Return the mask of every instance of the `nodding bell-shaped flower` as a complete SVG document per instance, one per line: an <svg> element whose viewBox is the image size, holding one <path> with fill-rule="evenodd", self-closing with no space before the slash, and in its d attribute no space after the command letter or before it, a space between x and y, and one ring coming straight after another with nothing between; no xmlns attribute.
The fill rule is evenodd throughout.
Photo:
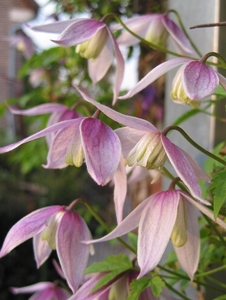
<svg viewBox="0 0 226 300"><path fill-rule="evenodd" d="M90 239L91 235L89 230L84 220L77 212L71 210L75 202L74 200L69 207L59 206L52 206L39 209L29 214L16 223L9 231L5 239L0 253L0 257L5 256L20 244L33 237L33 246L37 267L41 266L49 256L52 250L56 249L59 260L64 274L70 288L75 292L83 279L84 273L88 260L90 251L90 247L81 243L81 241Z"/></svg>
<svg viewBox="0 0 226 300"><path fill-rule="evenodd" d="M142 16L134 17L127 20L124 23L129 29L142 38L155 45L162 47L166 47L166 41L168 36L170 36L177 51L182 54L194 54L194 50L193 50L189 40L175 22L174 22L165 14L148 14ZM118 44L126 46L132 46L140 42L137 38L131 35L128 31L124 30L117 40ZM116 25L112 27L113 30L118 29L122 29L122 25Z"/></svg>
<svg viewBox="0 0 226 300"><path fill-rule="evenodd" d="M88 69L89 75L92 80L93 84L95 84L103 78L113 62L115 56L116 61L116 73L114 83L113 94L114 92L113 104L115 104L119 93L124 73L124 60L118 45L111 31L104 22L92 19L74 19L65 21L61 21L50 24L35 26L30 29L37 31L53 33L59 33L60 35L58 39L52 41L62 46L66 47L76 45L76 52L80 54L83 57L88 59Z"/></svg>

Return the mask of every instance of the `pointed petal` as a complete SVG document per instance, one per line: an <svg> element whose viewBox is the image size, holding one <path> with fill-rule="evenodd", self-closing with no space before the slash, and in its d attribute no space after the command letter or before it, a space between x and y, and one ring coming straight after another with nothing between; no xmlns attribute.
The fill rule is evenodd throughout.
<svg viewBox="0 0 226 300"><path fill-rule="evenodd" d="M221 226L225 229L226 229L226 222L225 222L221 219L218 216L215 220L213 212L211 211L207 208L201 204L197 202L193 199L186 193L182 191L179 192L191 203L201 211L199 212L201 212L207 216L213 221L220 225Z"/></svg>
<svg viewBox="0 0 226 300"><path fill-rule="evenodd" d="M159 65L153 69L141 80L126 94L118 98L120 99L124 99L131 98L131 97L145 88L151 83L155 81L155 80L169 71L174 68L180 65L188 62L192 60L191 59L185 58L175 58L177 59L172 59L163 63Z"/></svg>
<svg viewBox="0 0 226 300"><path fill-rule="evenodd" d="M186 202L187 222L187 241L184 246L180 247L174 247L176 253L179 261L179 262L190 278L192 282L193 278L193 277L197 269L199 261L200 248L199 227L198 221L197 210L192 204L183 199L180 201L182 201Z"/></svg>
<svg viewBox="0 0 226 300"><path fill-rule="evenodd" d="M217 74L214 70L207 66L205 64L198 61L192 61L186 65L182 73L182 80L184 89L189 98L193 100L201 100L210 95L214 93L218 86L219 82L219 78Z"/></svg>
<svg viewBox="0 0 226 300"><path fill-rule="evenodd" d="M50 254L52 251L52 250L49 246L47 241L43 241L41 237L42 233L43 232L40 232L34 236L33 239L33 247L35 258L36 264L38 269L46 260L47 260L50 255Z"/></svg>
<svg viewBox="0 0 226 300"><path fill-rule="evenodd" d="M51 33L60 33L64 30L69 26L75 23L81 22L81 20L88 20L86 19L70 19L72 20L67 20L63 21L55 22L47 24L35 26L31 27L32 30L35 31Z"/></svg>
<svg viewBox="0 0 226 300"><path fill-rule="evenodd" d="M174 40L182 49L188 53L193 54L195 53L192 47L190 42L182 30L178 27L176 23L175 23L170 19L166 16L162 18L162 21L165 27L169 33L170 35Z"/></svg>
<svg viewBox="0 0 226 300"><path fill-rule="evenodd" d="M1 147L0 148L0 153L5 153L10 151L18 147L23 144L28 142L45 136L53 132L55 132L67 127L76 123L78 119L74 120L71 120L63 121L59 123L55 124L28 137L22 140L11 144L7 146Z"/></svg>
<svg viewBox="0 0 226 300"><path fill-rule="evenodd" d="M92 80L93 84L95 84L102 79L110 67L113 61L113 49L112 44L109 38L108 39L106 43L98 57L95 59L89 59L88 62L88 67L89 75Z"/></svg>
<svg viewBox="0 0 226 300"><path fill-rule="evenodd" d="M177 207L179 202L180 194L175 190L170 190L165 192L161 192L154 195L151 200L143 211L140 221L138 233L138 263L141 270L138 278L140 278L148 272L156 267L160 260L169 241L176 218L177 214Z"/></svg>
<svg viewBox="0 0 226 300"><path fill-rule="evenodd" d="M93 104L95 106L106 115L117 122L124 125L135 129L140 130L155 132L159 132L159 130L153 125L149 122L143 119L141 119L134 117L122 114L104 105L103 105L91 98L91 96L81 88L75 85L76 88L81 95L84 99L86 101Z"/></svg>
<svg viewBox="0 0 226 300"><path fill-rule="evenodd" d="M46 168L61 168L66 166L66 154L69 147L70 142L74 139L79 143L80 137L79 127L81 122L84 118L78 118L74 120L73 119L73 124L59 131L55 136L51 144L48 154L47 159L47 164L43 166Z"/></svg>
<svg viewBox="0 0 226 300"><path fill-rule="evenodd" d="M196 174L193 169L194 163L192 166L189 162L181 149L172 143L169 139L162 135L162 142L167 155L176 172L180 178L185 184L187 186L193 197L197 198L198 200L207 205L210 205L210 203L202 198L201 191L196 175Z"/></svg>
<svg viewBox="0 0 226 300"><path fill-rule="evenodd" d="M82 19L77 22L73 23L66 28L61 34L58 39L59 40L51 40L54 42L60 45L65 46L70 46L77 45L86 41L92 37L100 30L106 26L105 24L99 21L91 19Z"/></svg>
<svg viewBox="0 0 226 300"><path fill-rule="evenodd" d="M30 109L23 110L17 109L13 107L8 105L8 107L11 113L21 115L32 116L41 114L45 114L57 112L62 112L69 108L66 107L66 106L59 104L41 104L43 105L39 105Z"/></svg>
<svg viewBox="0 0 226 300"><path fill-rule="evenodd" d="M2 248L0 252L0 257L2 257L9 253L10 251L20 244L39 233L45 226L46 219L50 217L54 213L62 210L62 206L49 206L51 207L42 208L35 211L29 214L16 223L9 231L4 241Z"/></svg>
<svg viewBox="0 0 226 300"><path fill-rule="evenodd" d="M83 240L90 240L90 233L88 228L86 224L79 214L69 211L64 214L58 226L56 237L57 252L62 269L69 286L74 293L81 283L84 276L84 272L88 262L89 254L89 246L80 242Z"/></svg>
<svg viewBox="0 0 226 300"><path fill-rule="evenodd" d="M15 287L12 287L11 290L13 294L27 293L31 293L41 291L52 286L54 284L50 282L40 282L32 285L31 285L19 288Z"/></svg>
<svg viewBox="0 0 226 300"><path fill-rule="evenodd" d="M82 122L80 128L84 154L87 167L89 173L94 180L100 185L104 185L111 180L119 164L121 153L121 145L118 137L113 130L104 123L99 120L92 118L85 118Z"/></svg>
<svg viewBox="0 0 226 300"><path fill-rule="evenodd" d="M114 92L113 102L113 106L116 103L117 99L120 89L123 80L124 74L124 67L125 63L122 55L118 45L114 37L109 29L108 28L109 36L110 38L114 49L116 60L116 72L115 76L113 92Z"/></svg>
<svg viewBox="0 0 226 300"><path fill-rule="evenodd" d="M114 186L114 199L116 215L117 222L118 224L122 221L123 217L123 211L124 203L126 198L127 190L127 178L126 174L125 165L123 157L121 157L119 165L115 173L113 178Z"/></svg>

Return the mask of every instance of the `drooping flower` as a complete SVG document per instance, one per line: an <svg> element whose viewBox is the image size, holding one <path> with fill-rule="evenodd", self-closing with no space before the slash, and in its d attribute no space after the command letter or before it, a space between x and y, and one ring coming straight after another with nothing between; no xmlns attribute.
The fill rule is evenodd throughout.
<svg viewBox="0 0 226 300"><path fill-rule="evenodd" d="M24 55L26 59L30 59L33 55L35 51L35 49L34 45L32 41L29 37L24 34L16 34L18 35L11 36L7 38L4 39L8 41L9 41L11 47L15 47L18 51L21 51Z"/></svg>
<svg viewBox="0 0 226 300"><path fill-rule="evenodd" d="M33 300L44 300L42 299L49 300L67 300L71 295L63 288L59 287L56 283L48 282L41 282L28 286L19 288L17 287L13 287L10 289L13 294L33 293L35 293L28 299Z"/></svg>
<svg viewBox="0 0 226 300"><path fill-rule="evenodd" d="M62 46L70 46L77 45L76 52L80 53L82 56L88 59L88 68L89 74L94 84L95 84L103 78L111 65L115 55L116 61L116 72L113 91L114 95L113 104L115 104L120 88L122 82L124 71L124 60L117 43L108 26L103 22L92 19L72 19L74 20L61 21L49 24L32 27L32 30L44 32L59 33L60 35L58 39L52 41Z"/></svg>
<svg viewBox="0 0 226 300"><path fill-rule="evenodd" d="M87 240L91 237L90 232L83 218L76 212L71 210L74 203L72 203L69 207L59 206L52 206L39 209L29 214L16 223L9 231L5 239L0 254L0 258L6 255L23 242L33 237L33 243L36 262L38 267L48 258L52 250L56 250L63 272L70 288L75 292L83 279L84 273L88 260L90 249L90 247L81 243L82 240Z"/></svg>
<svg viewBox="0 0 226 300"><path fill-rule="evenodd" d="M145 120L122 114L97 102L81 88L77 87L78 90L86 101L90 102L106 115L117 122L126 126L128 126L116 130L122 145L122 150L124 157L130 165L140 165L147 168L151 168L161 170L167 157L168 158L175 170L178 176L188 188L193 197L198 199L202 199L200 185L199 187L198 179L209 181L210 179L190 156L190 155L174 144L160 131L152 124Z"/></svg>
<svg viewBox="0 0 226 300"><path fill-rule="evenodd" d="M215 219L213 213L204 206L196 202L186 193L180 190L169 190L160 192L149 197L140 204L110 233L106 236L100 239L92 241L92 243L106 241L126 234L138 227L138 264L140 268L140 272L138 278L140 278L156 267L160 260L171 237L175 246L179 261L184 270L188 273L189 277L192 279L197 268L199 260L199 251L200 247L199 234L199 228L197 218L195 214L195 207L205 214L211 219L219 224L226 229L226 223L219 218ZM201 201L206 204L206 199ZM178 226L183 224L182 229ZM180 208L182 204L183 209Z"/></svg>
<svg viewBox="0 0 226 300"><path fill-rule="evenodd" d="M172 88L171 97L175 102L183 104L188 104L192 107L198 107L203 99L213 94L216 90L219 84L220 83L225 90L226 88L226 78L202 62L189 59L185 58L177 58L165 62L159 65L148 73L145 77L136 84L126 95L119 97L121 99L126 99L131 97L142 90L159 77L166 73L172 69L182 64L183 65L178 71L173 81Z"/></svg>
<svg viewBox="0 0 226 300"><path fill-rule="evenodd" d="M194 50L193 50L189 40L183 32L176 23L171 20L166 14L146 14L148 15L139 16L128 19L124 22L127 27L136 34L142 38L153 44L158 46L165 47L166 41L169 34L173 43L178 53L183 54L194 54ZM117 40L120 45L128 46L132 46L140 42L137 38L132 35L128 31L124 30ZM115 29L121 29L122 27L121 25L117 25L112 28Z"/></svg>

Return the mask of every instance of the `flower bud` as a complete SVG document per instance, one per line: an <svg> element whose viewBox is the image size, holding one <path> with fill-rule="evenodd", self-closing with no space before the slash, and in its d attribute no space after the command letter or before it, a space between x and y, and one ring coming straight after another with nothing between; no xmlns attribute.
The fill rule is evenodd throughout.
<svg viewBox="0 0 226 300"><path fill-rule="evenodd" d="M165 47L166 41L169 34L167 30L162 21L162 17L156 17L152 19L150 24L147 30L145 37L146 40L151 43L158 46Z"/></svg>

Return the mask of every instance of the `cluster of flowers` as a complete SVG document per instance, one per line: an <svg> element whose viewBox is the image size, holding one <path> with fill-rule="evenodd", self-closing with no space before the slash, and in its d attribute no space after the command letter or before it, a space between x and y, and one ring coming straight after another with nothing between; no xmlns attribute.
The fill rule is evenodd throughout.
<svg viewBox="0 0 226 300"><path fill-rule="evenodd" d="M11 113L31 116L42 114L51 114L46 128L18 142L0 148L0 153L8 152L25 143L46 136L49 151L45 168L63 168L70 164L79 167L85 162L89 174L98 185L105 185L112 181L114 185L114 199L117 222L117 227L106 236L98 240L92 240L89 230L84 220L74 209L76 200L67 207L57 205L39 209L26 216L13 226L7 235L0 252L0 257L4 256L21 243L33 237L34 253L38 267L44 263L53 249L56 249L62 271L73 294L64 291L54 283L43 283L20 289L14 289L14 293L25 292L37 292L35 299L51 299L55 297L59 299L108 299L111 291L117 285L120 295L128 294L128 290L124 288L135 278L141 278L156 267L160 260L170 239L173 244L180 264L192 280L198 266L200 249L199 230L197 211L200 211L226 229L226 224L219 218L214 218L212 211L207 208L210 203L202 198L201 191L198 180L202 179L208 182L210 179L189 155L166 137L167 130L159 130L146 120L123 114L94 100L86 91L75 85L82 98L96 107L97 113L91 117L81 116L72 109L60 104L44 104L28 110L18 110L9 106ZM195 60L188 57L194 54L188 39L176 24L165 14L132 17L124 24L137 35L155 45L164 46L168 35L172 38L178 53L186 54L187 58L177 58L163 63L152 70L125 95L118 97L124 73L124 60L118 45L132 46L140 41L124 29L118 39L114 38L112 31L123 29L119 25L109 28L104 22L91 19L83 19L64 21L33 27L33 30L47 32L60 33L59 39L53 42L63 46L77 45L76 52L88 59L89 74L94 84L102 79L115 58L117 63L113 89L113 106L118 99L130 98L171 69L181 65L174 79L171 97L176 102L198 107L203 99L215 92L219 83L226 89L226 78L205 64L205 59ZM130 232L138 227L138 240L137 261L140 271L127 272L96 292L90 293L92 289L104 274L98 274L83 278L89 255L93 250L90 244L115 238ZM153 169L161 172L167 158L186 187L186 191L172 187L147 198L123 220L123 209L127 191L127 182L126 165L134 168ZM99 111L120 124L121 128L114 130L98 119ZM156 299L149 287L141 299Z"/></svg>

